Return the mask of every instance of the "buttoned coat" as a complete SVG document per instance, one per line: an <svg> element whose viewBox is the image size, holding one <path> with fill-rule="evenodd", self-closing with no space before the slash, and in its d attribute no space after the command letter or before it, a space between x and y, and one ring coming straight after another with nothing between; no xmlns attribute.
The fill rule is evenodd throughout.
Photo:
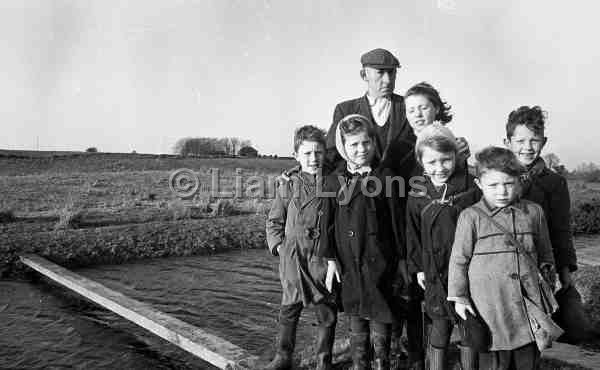
<svg viewBox="0 0 600 370"><path fill-rule="evenodd" d="M283 292L282 305L287 305L302 302L305 307L318 303L331 297L324 285L327 268L327 261L317 255L320 233L319 225L324 201L316 196L316 181L315 176L302 172L297 172L290 175L289 180L279 179L276 194L266 221L267 244L270 251L273 255L280 257L279 272Z"/></svg>
<svg viewBox="0 0 600 370"><path fill-rule="evenodd" d="M539 287L538 269L544 264L554 264L550 240L546 222L542 208L537 204L525 199L506 207L491 209L483 199L474 205L464 210L459 217L449 265L448 296L450 300L466 303L472 302L491 331L492 335L491 350L512 350L534 341L525 305L524 296L528 297L535 304L542 308L541 293ZM478 207L511 232L515 238L519 240L531 258L536 262L536 266L532 266L526 256L521 255L509 239L485 216L476 211L473 207Z"/></svg>
<svg viewBox="0 0 600 370"><path fill-rule="evenodd" d="M541 169L531 171L529 180L524 181L521 197L534 202L542 206L547 222L557 270L566 266L571 271L575 271L577 267L576 255L572 240L571 227L570 200L570 196L566 179L560 175L547 168L542 158L538 158L533 166Z"/></svg>
<svg viewBox="0 0 600 370"><path fill-rule="evenodd" d="M458 217L461 211L479 201L481 193L472 176L468 174L466 168L457 168L446 184L446 188L436 188L427 177L425 192L412 191L408 199L406 228L407 242L407 261L410 274L424 271L426 280L426 288L424 293L425 309L429 316L434 319L455 319L455 314L452 305L447 301L448 267Z"/></svg>
<svg viewBox="0 0 600 370"><path fill-rule="evenodd" d="M372 177L353 177L343 170L338 170L326 177L324 194L334 195L328 196L324 207L323 222L319 255L329 259L335 259L341 269L341 299L344 311L349 314L385 323L392 323L394 314L398 309L398 302L393 296L394 282L406 283L397 268L399 260L405 258L404 233L397 226L396 208L397 194L389 193L386 178L391 178L392 172L386 169L379 169L373 172ZM380 191L372 187L377 181L381 184Z"/></svg>

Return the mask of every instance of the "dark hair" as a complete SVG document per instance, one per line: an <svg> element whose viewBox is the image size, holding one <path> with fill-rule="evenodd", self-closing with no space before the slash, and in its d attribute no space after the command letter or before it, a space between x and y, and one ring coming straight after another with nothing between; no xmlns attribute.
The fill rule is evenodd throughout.
<svg viewBox="0 0 600 370"><path fill-rule="evenodd" d="M529 129L538 135L544 136L545 120L547 116L547 112L543 111L540 106L535 106L531 107L527 106L521 106L509 114L506 126L506 135L509 140L514 134L515 128L519 125L524 125Z"/></svg>
<svg viewBox="0 0 600 370"><path fill-rule="evenodd" d="M499 147L490 146L478 152L475 156L476 162L475 167L476 177L480 177L486 172L490 170L494 170L502 172L512 176L518 177L525 172L525 168L520 163L514 153L508 149Z"/></svg>
<svg viewBox="0 0 600 370"><path fill-rule="evenodd" d="M418 163L422 165L422 160L423 148L427 147L441 153L453 153L456 155L458 151L456 140L454 140L446 136L437 135L439 136L431 136L426 138L422 140L418 140L415 147L415 152L416 158Z"/></svg>
<svg viewBox="0 0 600 370"><path fill-rule="evenodd" d="M426 82L421 82L408 89L405 94L405 98L414 95L421 95L425 96L438 111L435 120L437 120L444 124L445 124L451 121L453 116L450 112L451 106L447 102L443 101L439 93L433 86Z"/></svg>
<svg viewBox="0 0 600 370"><path fill-rule="evenodd" d="M339 123L342 143L345 143L345 135L351 135L356 134L362 132L366 132L369 137L372 138L376 135L372 122L366 117L358 114L351 114L341 119Z"/></svg>
<svg viewBox="0 0 600 370"><path fill-rule="evenodd" d="M294 152L296 153L300 145L305 141L311 141L316 142L320 144L325 148L326 144L325 134L324 130L321 129L312 125L304 125L295 130L294 135Z"/></svg>

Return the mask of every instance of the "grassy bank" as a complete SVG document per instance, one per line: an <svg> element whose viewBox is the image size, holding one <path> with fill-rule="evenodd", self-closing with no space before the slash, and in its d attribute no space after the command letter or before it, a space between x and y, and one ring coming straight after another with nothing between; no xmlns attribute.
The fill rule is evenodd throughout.
<svg viewBox="0 0 600 370"><path fill-rule="evenodd" d="M161 221L96 228L74 229L59 231L45 231L21 233L3 233L0 237L0 267L5 275L14 273L19 270L18 255L26 253L35 253L65 267L78 267L96 264L112 264L148 258L197 255L208 254L231 249L250 248L265 248L265 217L258 215L243 215L241 216L217 217L208 219L167 221Z"/></svg>

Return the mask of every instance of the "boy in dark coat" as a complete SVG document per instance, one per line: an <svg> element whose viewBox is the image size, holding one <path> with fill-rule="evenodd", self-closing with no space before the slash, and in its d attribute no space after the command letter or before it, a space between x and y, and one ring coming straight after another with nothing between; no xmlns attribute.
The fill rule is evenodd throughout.
<svg viewBox="0 0 600 370"><path fill-rule="evenodd" d="M291 368L298 320L304 307L315 306L319 326L317 334L317 369L331 369L331 353L337 316L335 301L325 287L325 279L327 268L327 261L317 256L323 200L316 196L322 177L318 174L322 165L325 148L325 139L323 131L313 126L303 126L294 133L294 155L300 166L300 171L291 174L288 180L279 179L276 196L269 213L266 225L268 247L272 254L280 257L279 272L283 290L283 294L279 318L280 331L276 356L266 369L270 370Z"/></svg>
<svg viewBox="0 0 600 370"><path fill-rule="evenodd" d="M458 164L458 149L455 137L449 129L439 124L435 123L424 128L418 137L415 149L418 162L422 165L426 181L421 191L411 191L407 207L407 258L409 274L416 274L418 283L424 290L425 309L432 322L427 353L431 370L441 370L445 368L446 355L452 329L456 319L452 305L447 301L448 265L457 221L459 213L479 200L482 195L465 167ZM461 361L463 370L477 370L477 353L469 347L461 346Z"/></svg>
<svg viewBox="0 0 600 370"><path fill-rule="evenodd" d="M515 154L522 165L526 167L527 172L522 178L523 187L520 198L532 201L540 205L544 211L550 235L551 243L559 279L562 287L567 287L572 284L571 273L577 269L576 255L572 240L571 231L570 198L567 183L564 177L549 169L540 155L547 139L544 135L545 127L545 112L538 106L531 107L522 106L510 113L506 126L506 135L505 144Z"/></svg>
<svg viewBox="0 0 600 370"><path fill-rule="evenodd" d="M398 302L395 298L407 281L403 235L398 227L396 211L398 195L391 191L390 183L393 177L389 170L376 167L377 156L373 142L375 133L369 120L362 115L349 115L341 120L336 131L336 145L341 156L346 160L345 165L326 177L323 195L327 200L323 216L323 229L319 254L329 260L326 284L330 290L334 277L341 275L341 298L344 311L350 316L353 369L370 369L369 348L373 346L375 369L389 369L389 356L391 327Z"/></svg>

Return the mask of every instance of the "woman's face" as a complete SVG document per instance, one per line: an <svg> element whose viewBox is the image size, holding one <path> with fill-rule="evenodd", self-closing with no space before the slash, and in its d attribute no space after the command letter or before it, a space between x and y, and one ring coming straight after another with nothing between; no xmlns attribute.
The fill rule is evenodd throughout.
<svg viewBox="0 0 600 370"><path fill-rule="evenodd" d="M417 134L425 127L433 123L439 111L430 101L425 95L411 95L405 98L406 112L406 117L415 134Z"/></svg>

